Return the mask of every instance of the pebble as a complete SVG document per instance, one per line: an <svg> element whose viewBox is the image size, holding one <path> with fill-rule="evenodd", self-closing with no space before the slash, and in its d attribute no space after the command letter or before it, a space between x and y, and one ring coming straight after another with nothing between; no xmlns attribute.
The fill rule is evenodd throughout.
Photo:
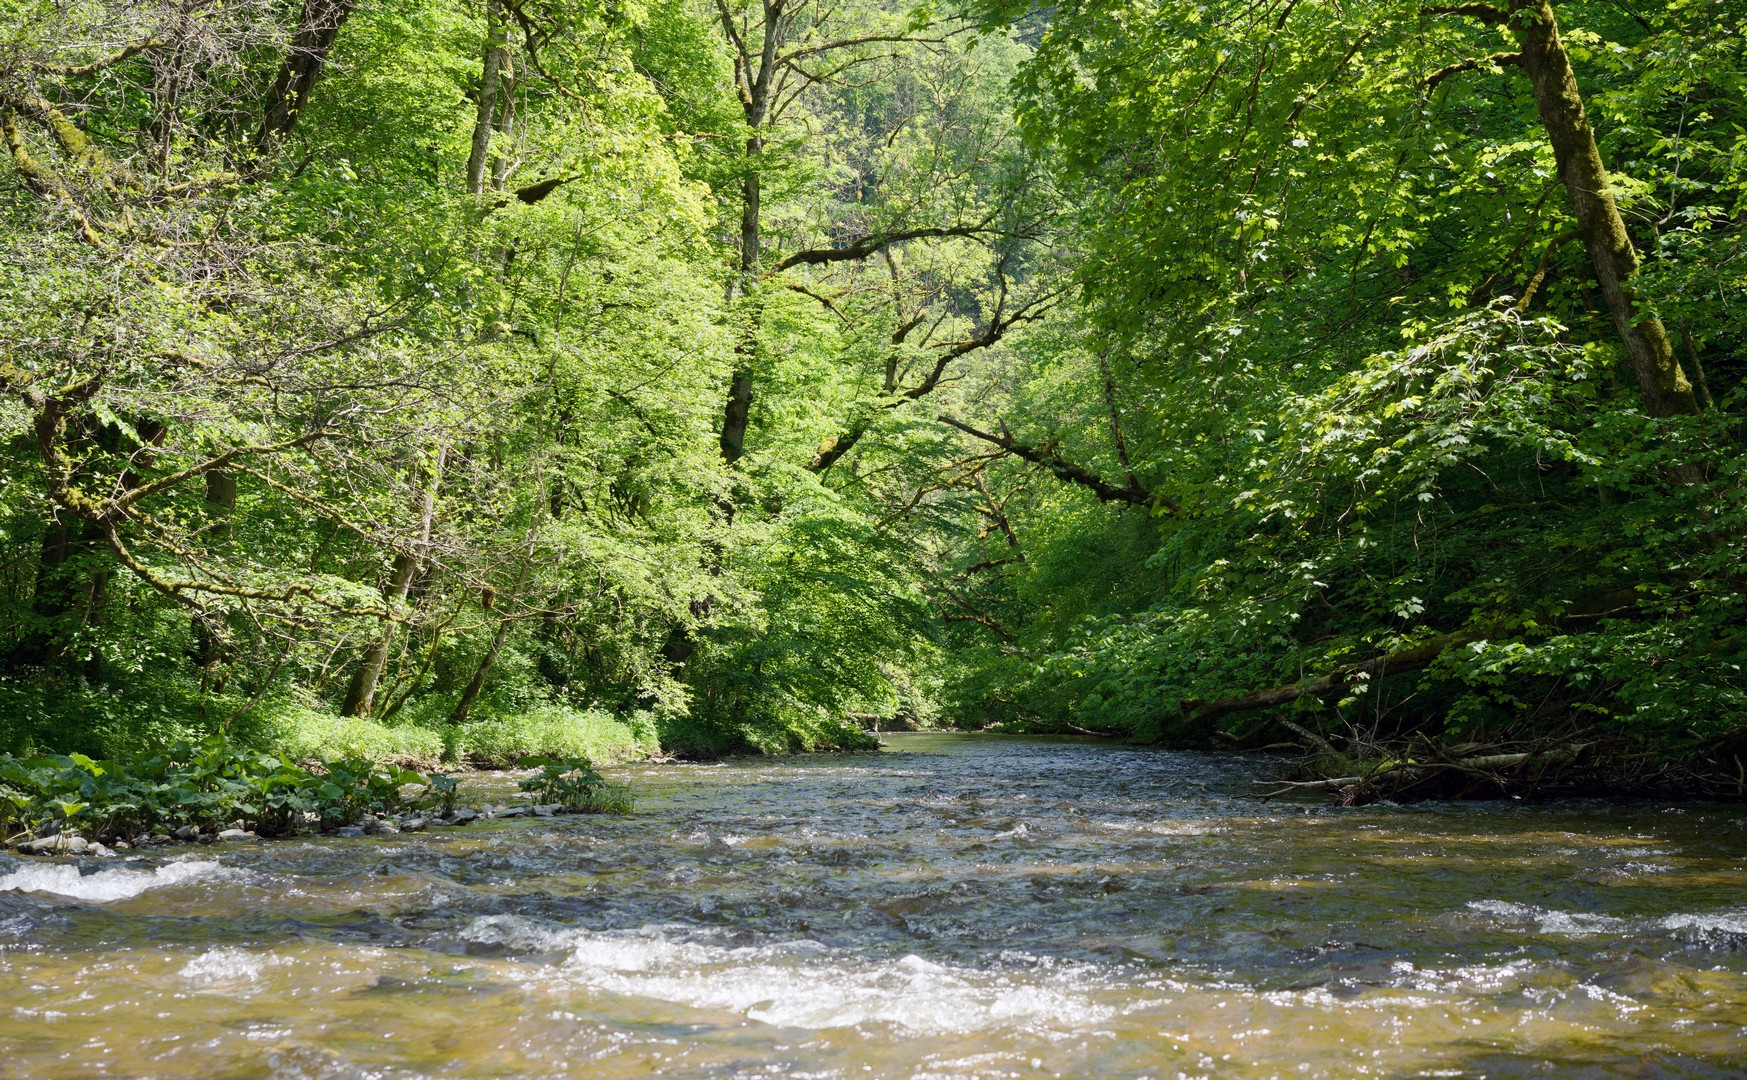
<svg viewBox="0 0 1747 1080"><path fill-rule="evenodd" d="M544 818L555 816L556 808L550 805L538 805L533 808L533 815Z"/></svg>
<svg viewBox="0 0 1747 1080"><path fill-rule="evenodd" d="M414 832L423 831L427 825L426 819L422 817L409 817L402 820L400 827L402 831L409 832Z"/></svg>
<svg viewBox="0 0 1747 1080"><path fill-rule="evenodd" d="M476 820L480 816L476 811L469 809L458 809L454 813L450 820L453 825L463 825L468 824Z"/></svg>
<svg viewBox="0 0 1747 1080"><path fill-rule="evenodd" d="M175 829L172 835L175 840L186 842L192 842L199 838L199 830L194 826L190 825L186 825Z"/></svg>
<svg viewBox="0 0 1747 1080"><path fill-rule="evenodd" d="M494 816L500 818L517 818L525 816L532 812L532 808L526 805L519 805L503 808L497 811Z"/></svg>

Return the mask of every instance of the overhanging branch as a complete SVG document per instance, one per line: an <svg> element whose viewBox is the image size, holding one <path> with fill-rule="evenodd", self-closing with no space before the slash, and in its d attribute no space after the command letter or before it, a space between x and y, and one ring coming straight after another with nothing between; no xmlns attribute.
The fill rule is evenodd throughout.
<svg viewBox="0 0 1747 1080"><path fill-rule="evenodd" d="M817 265L864 259L894 244L922 238L957 237L977 235L989 231L986 226L981 224L971 226L931 227L874 234L842 247L809 249L794 253L782 260L763 276L767 278L797 265Z"/></svg>
<svg viewBox="0 0 1747 1080"><path fill-rule="evenodd" d="M942 414L936 420L974 437L992 444L1013 455L1042 466L1062 480L1088 488L1102 501L1147 507L1160 506L1175 513L1179 508L1174 502L1161 494L1149 492L1136 484L1118 486L1110 483L1089 470L1063 458L1052 444L1035 445L1018 442L1009 435L986 432Z"/></svg>

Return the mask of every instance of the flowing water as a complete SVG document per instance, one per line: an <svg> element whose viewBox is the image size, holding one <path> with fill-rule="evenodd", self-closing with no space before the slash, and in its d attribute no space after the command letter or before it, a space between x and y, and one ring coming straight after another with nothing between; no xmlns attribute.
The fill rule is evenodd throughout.
<svg viewBox="0 0 1747 1080"><path fill-rule="evenodd" d="M1747 1076L1747 809L1700 804L1480 804L1348 809L1243 798L1262 764L1238 758L1007 738L907 734L878 754L620 768L640 800L631 818L525 819L398 837L207 847L126 860L0 863L0 1077L318 1078L509 1077L1628 1077Z"/></svg>

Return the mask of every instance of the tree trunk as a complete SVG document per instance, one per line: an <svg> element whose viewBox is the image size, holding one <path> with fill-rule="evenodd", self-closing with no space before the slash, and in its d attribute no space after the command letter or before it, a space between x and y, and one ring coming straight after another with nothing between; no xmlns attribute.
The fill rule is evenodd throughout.
<svg viewBox="0 0 1747 1080"><path fill-rule="evenodd" d="M764 147L763 131L769 118L770 96L779 65L778 54L785 35L789 5L783 0L763 0L762 34L756 60L733 29L726 6L721 7L724 30L737 51L736 78L749 134L744 148L749 170L743 179L740 238L740 295L747 303L746 319L736 349L735 368L731 376L720 441L723 459L731 465L743 455L753 391L757 345L761 323L761 308L756 297L761 248L761 179L756 165Z"/></svg>
<svg viewBox="0 0 1747 1080"><path fill-rule="evenodd" d="M382 630L366 649L358 667L354 672L340 711L341 716L369 716L374 697L394 637L395 623L385 619ZM398 606L404 599L418 560L405 552L396 555L389 581L382 590L385 601L392 607Z"/></svg>
<svg viewBox="0 0 1747 1080"><path fill-rule="evenodd" d="M500 654L509 629L509 621L505 617L499 623L493 634L488 650L463 692L450 718L450 723L456 725L465 723L472 707L481 693L484 683Z"/></svg>
<svg viewBox="0 0 1747 1080"><path fill-rule="evenodd" d="M497 151L492 158L492 186L494 191L503 191L512 162L510 151L513 142L516 107L515 91L516 85L512 59L506 45L501 52L500 57L498 118L495 126Z"/></svg>
<svg viewBox="0 0 1747 1080"><path fill-rule="evenodd" d="M1557 167L1616 328L1637 377L1646 411L1654 417L1699 413L1698 401L1676 358L1669 336L1658 316L1641 309L1629 284L1639 271L1638 257L1615 200L1549 0L1515 0L1511 16L1521 43L1521 65L1530 79L1538 110L1554 150Z"/></svg>
<svg viewBox="0 0 1747 1080"><path fill-rule="evenodd" d="M503 58L506 52L507 28L503 21L499 0L486 0L487 29L477 110L467 171L467 187L470 194L481 194L484 189L491 139L495 124Z"/></svg>
<svg viewBox="0 0 1747 1080"><path fill-rule="evenodd" d="M465 723L473 706L483 689L484 682L498 659L510 628L510 621L507 614L502 616L494 632L487 651L466 687L450 717L450 723L456 725ZM529 568L529 560L525 557L512 592L512 597L518 597L527 577Z"/></svg>
<svg viewBox="0 0 1747 1080"><path fill-rule="evenodd" d="M214 469L205 474L205 499L210 520L209 531L214 540L224 541L231 538L237 495L237 479L235 474L226 470Z"/></svg>
<svg viewBox="0 0 1747 1080"><path fill-rule="evenodd" d="M256 141L258 153L266 154L292 130L308 103L311 94L325 67L325 62L339 31L353 10L355 0L305 0L298 26L289 52L270 93L262 125Z"/></svg>
<svg viewBox="0 0 1747 1080"><path fill-rule="evenodd" d="M743 455L745 437L748 426L752 393L753 372L749 366L740 366L732 375L725 411L720 443L723 459L731 465ZM751 353L750 349L737 348L737 359L746 360L745 353ZM748 338L756 335L756 325L748 333Z"/></svg>
<svg viewBox="0 0 1747 1080"><path fill-rule="evenodd" d="M396 554L389 580L383 590L384 599L391 610L404 604L412 581L425 553L429 549L434 517L436 492L441 480L446 454L445 449L439 449L431 483L424 492L418 547L419 555L404 551ZM342 716L369 716L372 710L374 698L395 634L395 622L385 619L380 633L366 650L351 680L340 712Z"/></svg>

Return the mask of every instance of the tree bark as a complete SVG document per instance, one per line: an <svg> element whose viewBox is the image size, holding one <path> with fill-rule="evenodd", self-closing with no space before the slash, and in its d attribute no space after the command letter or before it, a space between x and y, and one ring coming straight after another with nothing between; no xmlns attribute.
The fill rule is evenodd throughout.
<svg viewBox="0 0 1747 1080"><path fill-rule="evenodd" d="M742 181L738 294L747 304L724 409L720 445L724 461L731 465L743 455L752 399L762 312L757 300L758 268L761 256L761 179L756 164L764 148L763 130L770 119L769 105L790 9L790 0L762 0L762 26L756 57L735 27L729 8L718 0L718 11L725 36L735 51L735 80L749 134L745 143L746 173ZM730 286L730 300L736 290Z"/></svg>
<svg viewBox="0 0 1747 1080"><path fill-rule="evenodd" d="M732 464L743 455L752 399L753 370L747 365L737 368L732 374L720 440L721 453L725 462ZM737 348L737 359L745 360L753 350ZM755 325L747 332L747 337L756 337L757 330Z"/></svg>
<svg viewBox="0 0 1747 1080"><path fill-rule="evenodd" d="M1323 697L1341 692L1359 682L1380 680L1387 675L1422 669L1429 666L1448 649L1479 639L1483 635L1478 629L1437 636L1421 643L1364 662L1340 665L1321 677L1250 692L1191 707L1186 712L1184 725L1191 736L1205 735L1219 718L1234 713L1285 705L1307 696Z"/></svg>
<svg viewBox="0 0 1747 1080"><path fill-rule="evenodd" d="M237 481L235 473L221 469L214 469L205 474L205 500L211 522L208 530L216 540L228 540L231 536L237 496Z"/></svg>
<svg viewBox="0 0 1747 1080"><path fill-rule="evenodd" d="M1609 179L1549 0L1512 0L1509 12L1483 4L1466 4L1430 10L1474 17L1490 23L1510 23L1522 50L1515 56L1494 56L1494 62L1519 65L1528 77L1543 125L1554 151L1558 173L1572 206L1578 233L1588 252L1612 319L1638 381L1645 409L1653 418L1699 413L1698 400L1676 357L1667 329L1655 314L1642 309L1630 284L1639 272L1639 259L1611 190Z"/></svg>
<svg viewBox="0 0 1747 1080"><path fill-rule="evenodd" d="M1145 490L1131 479L1129 485L1121 487L1110 483L1089 470L1063 458L1052 444L1035 445L1020 443L1008 435L986 432L946 415L939 415L938 421L999 447L1008 453L1046 468L1060 480L1086 487L1102 501L1149 507L1156 506L1172 512L1177 512L1177 504L1162 494Z"/></svg>
<svg viewBox="0 0 1747 1080"><path fill-rule="evenodd" d="M500 619L489 644L488 649L463 692L449 718L451 724L458 725L466 722L473 706L482 692L485 681L500 655L510 627L510 618L505 614ZM511 593L512 598L519 596L528 575L529 560L525 557Z"/></svg>
<svg viewBox="0 0 1747 1080"><path fill-rule="evenodd" d="M325 67L325 62L339 31L353 10L355 0L305 0L290 50L270 93L262 125L256 141L258 152L265 155L293 129L309 101L311 94Z"/></svg>
<svg viewBox="0 0 1747 1080"><path fill-rule="evenodd" d="M464 690L450 717L450 723L456 725L465 723L483 688L484 683L500 654L509 629L509 621L504 617L495 629L487 651Z"/></svg>
<svg viewBox="0 0 1747 1080"><path fill-rule="evenodd" d="M486 0L487 29L478 102L467 171L467 190L474 195L482 193L485 186L492 133L495 129L503 60L507 49L507 27L504 21L499 0Z"/></svg>
<svg viewBox="0 0 1747 1080"><path fill-rule="evenodd" d="M510 148L513 144L516 109L515 89L517 84L514 72L513 60L506 45L500 54L498 117L495 125L496 137L496 152L492 157L492 186L494 191L503 191L512 165Z"/></svg>

